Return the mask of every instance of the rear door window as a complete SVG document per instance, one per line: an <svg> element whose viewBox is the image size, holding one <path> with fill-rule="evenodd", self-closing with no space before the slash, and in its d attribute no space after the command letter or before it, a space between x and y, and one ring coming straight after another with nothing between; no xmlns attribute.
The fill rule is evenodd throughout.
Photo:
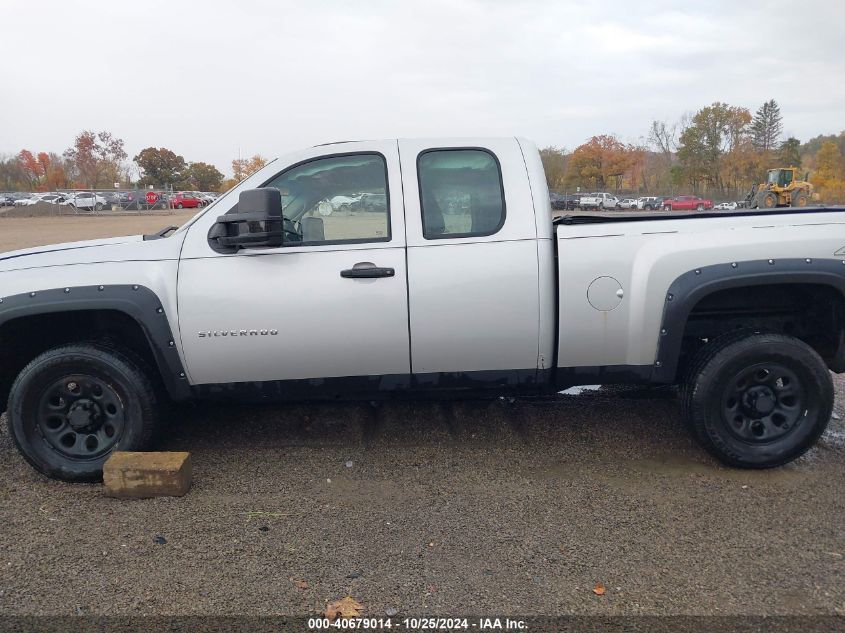
<svg viewBox="0 0 845 633"><path fill-rule="evenodd" d="M498 159L489 151L476 148L429 149L419 154L417 164L424 237L429 240L459 237L489 236L498 232L504 224L506 213L501 171Z"/></svg>

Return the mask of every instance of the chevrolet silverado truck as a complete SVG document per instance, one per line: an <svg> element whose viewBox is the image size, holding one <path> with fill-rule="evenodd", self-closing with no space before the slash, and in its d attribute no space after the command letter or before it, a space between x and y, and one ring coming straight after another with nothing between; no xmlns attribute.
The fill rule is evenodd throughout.
<svg viewBox="0 0 845 633"><path fill-rule="evenodd" d="M45 475L68 480L96 480L113 450L147 450L172 404L199 399L249 400L497 397L549 395L575 385L625 383L678 386L683 416L701 446L731 467L762 468L783 464L806 452L825 430L834 404L831 372L845 371L845 211L813 208L718 214L638 215L627 217L565 216L553 222L544 171L536 147L526 140L480 138L351 142L313 147L274 161L226 193L184 225L157 233L29 248L0 255L0 402L6 403L9 432L26 460ZM385 204L338 213L332 201L339 196L368 195L385 199Z"/></svg>

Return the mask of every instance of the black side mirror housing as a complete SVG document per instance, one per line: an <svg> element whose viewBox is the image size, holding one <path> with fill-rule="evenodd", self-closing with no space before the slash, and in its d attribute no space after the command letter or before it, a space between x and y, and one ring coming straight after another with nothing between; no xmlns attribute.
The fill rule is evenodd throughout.
<svg viewBox="0 0 845 633"><path fill-rule="evenodd" d="M279 247L283 243L283 222L281 194L277 188L267 187L240 192L237 208L220 217L210 230L208 236L209 243L216 252L232 253L241 248Z"/></svg>

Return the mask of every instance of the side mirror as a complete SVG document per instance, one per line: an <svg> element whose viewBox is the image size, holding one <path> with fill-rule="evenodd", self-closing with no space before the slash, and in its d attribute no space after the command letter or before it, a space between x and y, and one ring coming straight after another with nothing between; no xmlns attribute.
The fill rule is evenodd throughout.
<svg viewBox="0 0 845 633"><path fill-rule="evenodd" d="M208 236L209 243L216 252L232 253L241 248L278 247L283 243L283 222L281 194L277 188L267 187L240 192L237 209L219 217L210 230Z"/></svg>

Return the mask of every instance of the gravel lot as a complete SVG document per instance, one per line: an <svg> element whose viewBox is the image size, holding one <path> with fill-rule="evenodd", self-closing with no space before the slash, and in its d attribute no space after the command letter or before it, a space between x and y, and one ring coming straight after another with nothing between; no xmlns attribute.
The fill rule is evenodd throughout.
<svg viewBox="0 0 845 633"><path fill-rule="evenodd" d="M126 502L104 497L100 485L70 485L41 478L17 456L4 425L0 438L0 611L7 614L311 614L348 593L365 605L367 615L382 615L390 608L402 614L828 614L845 612L842 485L845 481L845 428L837 418L817 448L793 465L766 472L731 471L716 464L691 442L680 424L677 404L667 392L599 391L544 401L282 406L237 408L203 406L182 411L161 447L193 452L196 484L187 497ZM838 380L837 416L843 416L843 380ZM592 591L598 581L607 587L602 597Z"/></svg>
<svg viewBox="0 0 845 633"><path fill-rule="evenodd" d="M845 614L845 505L841 492L845 478L845 379L837 377L836 417L818 447L793 465L761 473L727 469L712 461L685 433L673 393L662 390L601 390L537 401L224 407L204 405L180 410L159 447L193 452L195 484L188 496L128 502L105 498L100 485L72 485L41 478L18 455L3 423L0 442L0 614L315 614L330 601L350 594L365 606L364 615L427 613L443 616L481 614ZM121 217L120 231L138 232ZM607 587L604 596L592 592L599 581ZM68 219L80 226L94 219Z"/></svg>

